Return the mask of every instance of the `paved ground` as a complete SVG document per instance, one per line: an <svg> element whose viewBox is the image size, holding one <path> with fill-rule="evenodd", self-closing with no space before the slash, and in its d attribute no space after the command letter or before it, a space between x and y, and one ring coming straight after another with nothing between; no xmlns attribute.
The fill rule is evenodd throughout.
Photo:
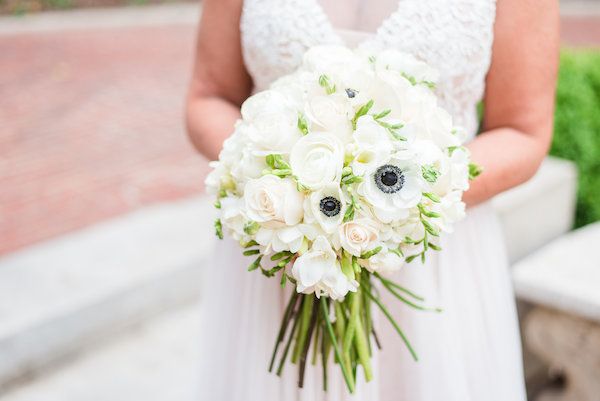
<svg viewBox="0 0 600 401"><path fill-rule="evenodd" d="M200 192L202 179L206 171L206 163L195 154L187 142L182 124L182 103L191 64L197 10L194 5L43 14L19 19L5 17L0 19L0 224L0 254L151 203L183 197ZM563 37L566 44L587 46L600 44L600 16L588 5L563 17Z"/></svg>
<svg viewBox="0 0 600 401"><path fill-rule="evenodd" d="M191 401L196 400L199 353L198 349L201 340L199 327L200 311L198 304L193 304L177 311L161 317L142 326L116 341L97 348L91 353L74 360L62 369L58 369L28 385L0 397L0 401Z"/></svg>
<svg viewBox="0 0 600 401"><path fill-rule="evenodd" d="M0 254L60 234L150 203L183 197L200 192L207 164L192 150L185 136L182 121L183 99L190 69L194 34L193 24L80 29L75 28L65 31L27 32L0 35L0 202Z"/></svg>

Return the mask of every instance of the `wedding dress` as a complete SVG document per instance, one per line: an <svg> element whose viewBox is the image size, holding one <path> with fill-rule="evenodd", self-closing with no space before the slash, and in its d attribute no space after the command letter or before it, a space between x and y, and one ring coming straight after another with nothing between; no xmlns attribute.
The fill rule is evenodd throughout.
<svg viewBox="0 0 600 401"><path fill-rule="evenodd" d="M328 393L322 391L321 366L308 366L303 390L297 388L297 367L289 364L281 379L266 370L287 297L276 279L267 279L257 272L247 273L248 258L242 256L238 245L227 239L219 242L205 275L201 400L238 401L525 401L525 396L517 318L502 236L492 208L486 203L468 210L466 219L458 224L453 234L442 238L442 252L430 254L424 266L417 261L405 266L394 279L425 297L430 305L442 307L443 313L418 312L391 298L385 299L419 355L419 362L413 361L395 332L382 317L377 323L383 349L374 355L374 381L358 384L356 395L348 395L337 365L330 366ZM485 77L490 64L495 14L495 0L297 0L245 0L240 23L244 59L257 91L265 89L277 78L294 70L308 47L319 44L340 44L378 48L395 48L412 54L438 69L442 75L437 90L441 103L455 117L455 124L464 127L472 137L478 128L476 105L483 95Z"/></svg>

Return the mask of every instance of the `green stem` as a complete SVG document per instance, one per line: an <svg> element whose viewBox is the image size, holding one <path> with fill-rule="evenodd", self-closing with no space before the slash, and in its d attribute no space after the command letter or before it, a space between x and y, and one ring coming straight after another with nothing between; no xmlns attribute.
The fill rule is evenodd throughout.
<svg viewBox="0 0 600 401"><path fill-rule="evenodd" d="M294 291L291 296L286 308L284 314L274 349L272 355L268 371L271 372L273 368L278 349L284 338L289 324L292 313L298 297L298 293Z"/></svg>
<svg viewBox="0 0 600 401"><path fill-rule="evenodd" d="M351 351L358 319L359 317L359 302L357 302L357 298L355 293L350 293L346 296L350 305L350 315L348 323L343 339L343 349L342 353L343 357L343 362L349 370L352 365Z"/></svg>
<svg viewBox="0 0 600 401"><path fill-rule="evenodd" d="M307 332L305 340L300 358L300 363L299 376L298 387L303 388L304 381L304 377L308 354L314 330L316 326L317 321L318 309L317 303L314 302L314 297L309 295L313 301L311 301L311 312L310 321Z"/></svg>
<svg viewBox="0 0 600 401"><path fill-rule="evenodd" d="M328 313L327 301L324 296L320 300L322 316L323 316L329 336L331 342L334 349L334 353L339 361L342 361L342 358L340 348L337 342L336 337L331 324ZM341 370L349 391L350 393L354 392L355 385L350 373L346 368L343 363L340 363Z"/></svg>
<svg viewBox="0 0 600 401"><path fill-rule="evenodd" d="M407 347L412 356L415 361L418 361L418 357L412 346L407 338L399 326L395 321L385 306L381 302L381 301L371 294L371 292L365 289L362 290L373 300L384 314L400 336Z"/></svg>
<svg viewBox="0 0 600 401"><path fill-rule="evenodd" d="M365 375L366 382L372 381L372 370L370 360L370 352L368 346L367 336L362 325L360 309L361 309L361 298L359 294L350 294L354 296L354 302L352 308L352 319L354 322L354 342L359 361L363 368Z"/></svg>
<svg viewBox="0 0 600 401"><path fill-rule="evenodd" d="M294 313L293 320L294 318L294 322L291 330L282 356L280 360L276 374L279 376L281 376L290 348L296 330L300 320L300 317L298 313Z"/></svg>
<svg viewBox="0 0 600 401"><path fill-rule="evenodd" d="M312 294L303 297L302 310L301 308L300 320L301 320L291 361L293 363L297 363L299 359L305 343L306 342L309 325L311 319L311 315L312 307L314 301L314 297Z"/></svg>
<svg viewBox="0 0 600 401"><path fill-rule="evenodd" d="M407 305L415 309L423 311L431 311L440 312L441 310L442 309L436 308L430 308L419 305L416 304L407 299L397 292L396 291L393 287L383 281L382 282L383 286L393 295L399 300L403 302Z"/></svg>
<svg viewBox="0 0 600 401"><path fill-rule="evenodd" d="M383 283L386 283L391 286L405 293L415 299L419 301L424 302L425 300L424 298L405 288L394 282L383 277L378 273L373 274Z"/></svg>

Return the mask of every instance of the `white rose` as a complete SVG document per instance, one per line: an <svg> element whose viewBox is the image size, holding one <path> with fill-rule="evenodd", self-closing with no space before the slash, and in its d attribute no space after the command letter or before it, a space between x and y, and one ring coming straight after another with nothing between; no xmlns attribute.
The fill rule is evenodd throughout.
<svg viewBox="0 0 600 401"><path fill-rule="evenodd" d="M358 187L358 191L371 206L375 215L381 222L386 223L396 220L408 217L409 213L409 209L415 207L421 199L422 195L422 181L420 177L420 167L408 161L398 160L392 158L384 164L368 172L364 180Z"/></svg>
<svg viewBox="0 0 600 401"><path fill-rule="evenodd" d="M318 189L333 182L339 182L343 166L344 158L344 151L343 146L339 140L333 135L328 133L310 133L300 139L294 146L290 155L290 163L293 173L302 184L312 189Z"/></svg>
<svg viewBox="0 0 600 401"><path fill-rule="evenodd" d="M348 291L356 291L358 284L356 281L348 279L343 273L336 254L325 237L320 236L315 239L312 245L311 249L296 259L292 268L292 274L297 282L297 292L307 294L314 293L318 297L325 295L330 297L334 300L338 300L344 297Z"/></svg>
<svg viewBox="0 0 600 401"><path fill-rule="evenodd" d="M358 219L347 222L338 227L339 242L342 248L354 256L359 256L364 253L364 252L376 247L379 240L379 229L372 220L365 218L358 218Z"/></svg>
<svg viewBox="0 0 600 401"><path fill-rule="evenodd" d="M376 272L386 276L398 271L399 271L404 264L405 263L404 259L397 255L396 253L384 250L370 257L366 262L365 267L372 273Z"/></svg>
<svg viewBox="0 0 600 401"><path fill-rule="evenodd" d="M403 105L402 115L404 120L413 125L418 138L423 139L432 140L435 144L441 148L460 145L460 140L459 136L453 134L453 130L452 119L449 113L442 108L436 105L436 98L430 98L427 96L408 96L406 101Z"/></svg>
<svg viewBox="0 0 600 401"><path fill-rule="evenodd" d="M343 219L346 208L346 202L345 197L339 185L336 183L327 185L311 194L305 201L305 222L310 223L316 222L325 234L331 234L335 232L338 227L342 224ZM310 231L307 236L311 237Z"/></svg>
<svg viewBox="0 0 600 401"><path fill-rule="evenodd" d="M258 223L265 223L265 226L280 226L284 224L290 226L298 224L302 220L303 214L303 194L297 191L295 183L289 178L283 179L273 175L266 175L260 178L249 180L245 187L244 196L247 217Z"/></svg>
<svg viewBox="0 0 600 401"><path fill-rule="evenodd" d="M314 131L321 131L330 132L336 135L343 143L347 143L351 138L352 126L350 121L354 113L345 93L344 94L338 93L339 94L313 96L308 99L304 108L306 116Z"/></svg>

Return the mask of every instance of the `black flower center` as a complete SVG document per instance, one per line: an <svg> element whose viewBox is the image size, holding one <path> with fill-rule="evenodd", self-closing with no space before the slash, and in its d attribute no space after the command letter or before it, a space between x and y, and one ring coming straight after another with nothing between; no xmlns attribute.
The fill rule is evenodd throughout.
<svg viewBox="0 0 600 401"><path fill-rule="evenodd" d="M350 88L346 88L345 91L348 97L350 98L354 98L356 96L357 92L356 90Z"/></svg>
<svg viewBox="0 0 600 401"><path fill-rule="evenodd" d="M405 181L404 175L401 170L401 169L396 166L392 165L383 165L377 169L374 175L374 179L377 186L382 192L389 194L395 193L399 191L403 186Z"/></svg>
<svg viewBox="0 0 600 401"><path fill-rule="evenodd" d="M341 203L338 199L328 196L321 199L320 204L320 209L322 213L328 217L332 217L338 215L341 209Z"/></svg>

